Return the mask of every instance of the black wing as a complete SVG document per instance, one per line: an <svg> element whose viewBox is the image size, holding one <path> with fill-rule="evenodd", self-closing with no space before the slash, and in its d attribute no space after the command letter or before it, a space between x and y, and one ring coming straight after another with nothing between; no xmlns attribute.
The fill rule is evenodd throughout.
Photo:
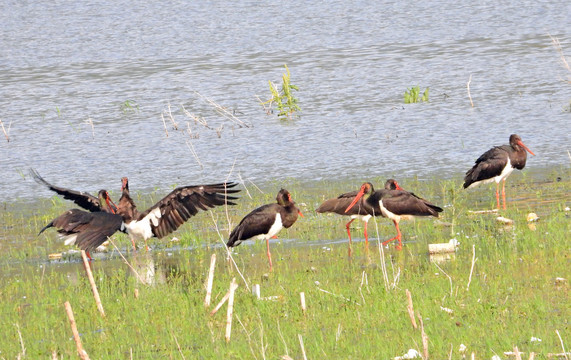
<svg viewBox="0 0 571 360"><path fill-rule="evenodd" d="M49 227L53 227L57 229L59 234L68 238L75 237L74 244L84 251L92 251L104 242L117 231L122 230L123 224L121 216L114 214L103 212L88 212L77 209L72 209L65 212L50 223L40 231L40 234Z"/></svg>
<svg viewBox="0 0 571 360"><path fill-rule="evenodd" d="M214 207L224 205L236 205L230 200L235 200L239 198L230 195L241 191L238 189L231 189L239 184L231 182L206 185L190 186L178 187L154 205L139 215L139 221L143 220L145 217L150 216L149 220L151 225L152 231L157 238L161 238L174 231L190 218L195 215L201 210L207 210Z"/></svg>
<svg viewBox="0 0 571 360"><path fill-rule="evenodd" d="M64 199L73 201L77 205L89 211L94 212L102 210L101 204L98 198L86 192L72 190L61 187L56 186L51 184L41 177L37 171L33 169L29 169L35 180L35 181L45 186L52 191L53 191L62 196ZM115 207L113 210L116 211Z"/></svg>
<svg viewBox="0 0 571 360"><path fill-rule="evenodd" d="M255 209L245 216L230 234L227 246L231 247L239 245L244 240L263 234L267 234L274 223L278 212L279 204L267 204Z"/></svg>

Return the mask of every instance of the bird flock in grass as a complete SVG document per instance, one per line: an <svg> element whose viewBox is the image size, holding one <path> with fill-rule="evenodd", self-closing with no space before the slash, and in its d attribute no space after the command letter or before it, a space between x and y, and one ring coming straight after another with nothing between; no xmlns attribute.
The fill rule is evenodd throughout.
<svg viewBox="0 0 571 360"><path fill-rule="evenodd" d="M119 231L127 233L136 251L136 241L144 240L145 244L150 237L162 238L175 231L189 219L200 211L222 206L235 205L238 198L234 195L240 191L234 181L214 184L178 187L145 211L140 212L130 195L128 179L122 177L121 196L117 204L113 202L106 190L100 190L97 197L85 192L67 189L50 184L33 169L32 174L36 181L84 209L69 209L41 229L40 234L52 226L64 238L67 245L73 244L85 251L88 255L115 233ZM350 224L356 219L363 220L366 246L368 246L367 222L373 217L380 216L392 220L397 232L396 236L383 242L383 246L397 239L396 250L402 249L402 236L399 226L401 220L421 216L438 217L443 209L416 195L403 189L394 179L388 179L383 189L375 190L371 182L366 182L356 191L345 193L324 202L315 210L319 213L334 213L352 218L346 225L349 240L349 255L351 255L351 241ZM231 232L226 245L230 247L238 246L244 239L257 238L266 241L269 265L272 270L269 239L277 236L281 229L291 227L302 214L287 190L281 189L277 194L275 203L260 206L249 212ZM514 169L522 170L525 166L528 152L535 155L522 141L519 135L511 134L508 145L496 146L482 154L475 162L474 166L466 172L463 188L471 188L480 184L495 182L497 206L500 210L499 185L502 181L503 209L506 209L505 190L505 181Z"/></svg>

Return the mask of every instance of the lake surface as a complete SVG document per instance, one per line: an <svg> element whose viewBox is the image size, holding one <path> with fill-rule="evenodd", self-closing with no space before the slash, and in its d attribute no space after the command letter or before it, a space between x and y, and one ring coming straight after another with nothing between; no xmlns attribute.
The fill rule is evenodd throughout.
<svg viewBox="0 0 571 360"><path fill-rule="evenodd" d="M143 3L120 1L66 2L4 1L0 2L0 119L9 133L9 143L0 132L0 198L4 201L52 196L27 175L31 166L53 184L94 192L101 188L119 191L121 176L129 176L132 189L144 190L219 181L227 178L263 184L286 178L307 180L353 178L361 182L372 176L430 178L462 175L479 155L492 146L506 143L511 133L518 133L537 156L528 159L528 167L570 166L571 132L571 84L566 82L571 73L564 69L548 34L558 38L568 58L571 53L571 4L568 0L449 3L445 1L411 2L364 1L288 2L213 1L209 2L166 1ZM267 101L270 95L268 81L280 82L287 63L302 112L300 118L287 123L265 113L257 97ZM430 88L430 102L405 105L402 97L406 89L416 85ZM206 98L227 109L236 119L222 116ZM185 111L208 122L208 128L194 121ZM474 107L470 105L466 87L471 75L470 89ZM174 130L170 117L178 124Z"/></svg>

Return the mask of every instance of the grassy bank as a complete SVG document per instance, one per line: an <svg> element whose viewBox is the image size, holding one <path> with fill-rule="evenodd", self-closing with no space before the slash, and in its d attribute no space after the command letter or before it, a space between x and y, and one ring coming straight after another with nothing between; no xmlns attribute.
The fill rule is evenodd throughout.
<svg viewBox="0 0 571 360"><path fill-rule="evenodd" d="M243 277L226 260L221 238L228 235L228 220L223 210L198 215L176 233L179 242L169 242L171 237L151 242L152 252L126 253L128 262L148 284L142 284L114 250L92 262L106 317L102 318L97 310L81 263L74 256L65 261L47 261L47 255L64 249L53 234L36 237L37 231L70 204L48 199L32 206L11 204L2 210L0 301L1 323L0 358L15 358L25 350L27 358L47 358L55 351L62 358L77 357L63 303L70 300L83 344L92 359L198 358L275 359L287 354L295 359L314 358L348 359L393 358L413 349L423 352L421 331L412 327L407 310L406 288L411 292L418 326L421 318L428 341L428 351L431 359L463 358L458 348L464 343L468 358L473 351L476 359L488 359L514 349L537 352L536 359L546 359L549 353L563 352L556 329L568 349L571 338L569 295L571 227L569 217L571 182L567 168L536 175L518 174L508 180L508 209L499 214L515 221L510 227L496 221L497 214L472 214L471 210L491 209L496 203L491 187L461 191L460 180L400 180L401 186L445 208L440 220L428 219L400 223L404 238L403 250L383 249L388 278L383 277L378 241L372 241L368 253L362 240L362 223L354 222L353 258L348 259L345 224L348 220L339 216L315 214L313 210L325 199L359 187L360 183L328 182L301 183L293 180L265 186L263 194L250 185L238 205L229 209L229 217L233 225L253 207L272 201L279 187L287 186L305 214L291 229L282 232L272 244L274 271L269 274L264 243L246 242L235 249L234 258ZM235 299L231 342L225 342L226 305L212 317L204 306L204 285L212 252L217 254L212 301L214 305L225 295L234 276L239 284ZM445 243L454 237L460 243L455 259L435 265L427 255L427 243ZM370 222L369 235L384 240L396 235L392 223L385 218ZM163 193L139 196L137 203L151 205ZM129 240L123 235L114 237L114 242L122 249L128 249ZM255 299L247 288L260 283L262 300ZM541 220L529 225L525 219L529 212L536 212ZM304 314L300 307L300 292L304 292L308 310ZM380 188L386 179L370 179ZM477 258L470 278L474 250Z"/></svg>

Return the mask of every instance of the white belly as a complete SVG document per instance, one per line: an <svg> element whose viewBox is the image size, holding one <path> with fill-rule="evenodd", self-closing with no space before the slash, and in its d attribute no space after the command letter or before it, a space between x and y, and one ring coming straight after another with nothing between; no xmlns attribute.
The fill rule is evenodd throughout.
<svg viewBox="0 0 571 360"><path fill-rule="evenodd" d="M382 200L379 201L379 206L381 210L382 215L398 223L401 220L413 220L415 216L411 215L405 215L407 214L402 215L398 215L391 212L383 206Z"/></svg>
<svg viewBox="0 0 571 360"><path fill-rule="evenodd" d="M271 238L279 233L283 227L281 216L278 212L276 216L275 220L273 224L267 234L261 234L257 236L257 239L263 240Z"/></svg>
<svg viewBox="0 0 571 360"><path fill-rule="evenodd" d="M151 223L153 226L157 226L161 217L160 208L156 208L148 214L142 219L138 221L134 220L127 224L125 224L127 231L131 238L136 240L141 239L145 240L150 238L154 236L152 232Z"/></svg>

